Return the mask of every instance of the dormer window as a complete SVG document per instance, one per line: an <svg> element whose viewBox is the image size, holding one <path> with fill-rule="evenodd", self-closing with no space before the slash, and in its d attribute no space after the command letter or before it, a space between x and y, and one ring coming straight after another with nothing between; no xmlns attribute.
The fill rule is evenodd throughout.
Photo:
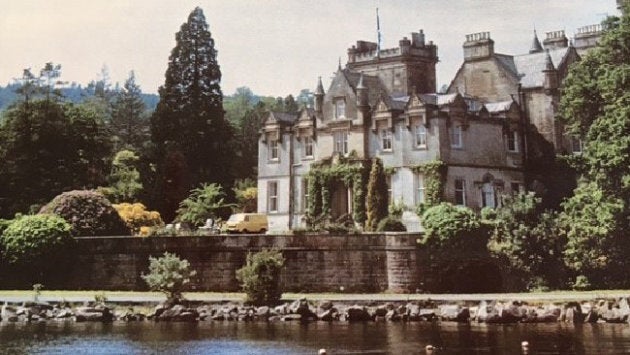
<svg viewBox="0 0 630 355"><path fill-rule="evenodd" d="M269 143L269 159L275 161L279 160L278 159L278 140L274 139L272 139Z"/></svg>
<svg viewBox="0 0 630 355"><path fill-rule="evenodd" d="M335 115L335 119L345 119L346 117L346 111L345 113L346 105L345 98L338 98L334 100Z"/></svg>
<svg viewBox="0 0 630 355"><path fill-rule="evenodd" d="M381 134L382 150L385 151L391 151L392 149L392 131L387 128L383 128L385 129L381 129Z"/></svg>

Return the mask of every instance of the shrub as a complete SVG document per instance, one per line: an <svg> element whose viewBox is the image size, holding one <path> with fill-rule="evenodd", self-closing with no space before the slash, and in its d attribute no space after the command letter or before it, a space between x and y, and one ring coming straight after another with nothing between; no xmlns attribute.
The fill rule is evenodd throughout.
<svg viewBox="0 0 630 355"><path fill-rule="evenodd" d="M203 226L207 219L217 219L219 215L219 211L230 205L224 202L225 194L221 186L217 184L214 183L210 184L202 184L201 186L190 191L190 195L180 203L177 213L176 221L187 223L195 227Z"/></svg>
<svg viewBox="0 0 630 355"><path fill-rule="evenodd" d="M365 225L365 231L375 231L378 225L378 222L383 219L388 215L388 207L387 202L388 191L387 182L382 162L379 158L374 158L372 161L372 167L369 176L367 189L366 210L367 219Z"/></svg>
<svg viewBox="0 0 630 355"><path fill-rule="evenodd" d="M405 226L399 218L389 216L384 219L380 221L377 227L377 231L381 232L386 231L399 232L403 232L407 231Z"/></svg>
<svg viewBox="0 0 630 355"><path fill-rule="evenodd" d="M0 236L1 236L5 229L11 224L13 220L0 219Z"/></svg>
<svg viewBox="0 0 630 355"><path fill-rule="evenodd" d="M162 227L164 224L158 211L147 211L145 206L140 203L122 203L120 204L114 204L113 207L115 208L122 219L134 235L142 235L141 231L143 231L152 227ZM141 227L149 227L144 229Z"/></svg>
<svg viewBox="0 0 630 355"><path fill-rule="evenodd" d="M26 278L36 281L42 281L50 274L62 272L63 266L72 254L71 249L74 243L71 232L71 225L57 215L43 214L25 216L15 219L5 230L0 237L2 245L4 260L15 267Z"/></svg>
<svg viewBox="0 0 630 355"><path fill-rule="evenodd" d="M129 235L129 230L117 212L109 201L101 194L97 192L88 190L76 190L65 192L57 196L40 210L40 214L47 214L51 213L59 215L71 224L74 236L97 236L120 235Z"/></svg>
<svg viewBox="0 0 630 355"><path fill-rule="evenodd" d="M249 253L247 257L246 264L240 269L236 271L236 278L241 284L243 290L247 296L247 301L255 305L274 305L280 301L282 293L280 285L280 273L284 265L284 259L280 251L274 250L263 250L255 254Z"/></svg>
<svg viewBox="0 0 630 355"><path fill-rule="evenodd" d="M149 273L141 275L144 280L152 291L156 291L165 293L170 301L182 298L182 292L185 286L190 283L191 278L196 275L196 271L190 269L190 263L185 259L181 259L176 255L171 253L165 252L162 257L156 258L150 257Z"/></svg>
<svg viewBox="0 0 630 355"><path fill-rule="evenodd" d="M438 205L428 208L422 216L422 225L425 229L424 239L424 243L436 246L444 246L451 243L463 242L474 237L479 235L481 228L481 224L478 217L471 209L461 206L455 206L449 203L440 203Z"/></svg>

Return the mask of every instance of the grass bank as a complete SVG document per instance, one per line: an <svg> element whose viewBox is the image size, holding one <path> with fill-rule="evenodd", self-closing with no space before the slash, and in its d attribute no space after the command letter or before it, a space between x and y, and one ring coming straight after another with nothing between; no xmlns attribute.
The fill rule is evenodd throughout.
<svg viewBox="0 0 630 355"><path fill-rule="evenodd" d="M469 294L402 294L386 293L364 294L332 293L283 293L283 300L290 301L304 297L313 301L326 300L344 302L371 302L426 301L430 300L438 302L476 302L484 300L491 300L510 301L515 300L533 303L541 302L589 301L606 298L630 297L630 290L596 290L592 291L566 291L515 293ZM39 300L54 302L64 301L71 302L81 302L92 301L96 298L105 297L109 302L132 303L156 303L165 300L165 294L154 292L115 291L91 290L87 291L43 290L38 295ZM212 303L217 302L242 302L246 298L243 293L192 292L183 294L188 300ZM0 302L17 302L34 300L35 292L31 290L0 290Z"/></svg>

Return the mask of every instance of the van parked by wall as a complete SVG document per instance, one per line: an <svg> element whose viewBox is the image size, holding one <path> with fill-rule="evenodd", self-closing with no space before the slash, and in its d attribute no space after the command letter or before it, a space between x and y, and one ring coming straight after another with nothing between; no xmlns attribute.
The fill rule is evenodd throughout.
<svg viewBox="0 0 630 355"><path fill-rule="evenodd" d="M238 213L231 215L225 224L228 233L265 233L268 229L268 223L266 214L248 213Z"/></svg>

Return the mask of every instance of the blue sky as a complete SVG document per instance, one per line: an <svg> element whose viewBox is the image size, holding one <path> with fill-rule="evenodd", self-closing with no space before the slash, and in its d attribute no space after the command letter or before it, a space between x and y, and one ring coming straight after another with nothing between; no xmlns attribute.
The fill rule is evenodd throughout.
<svg viewBox="0 0 630 355"><path fill-rule="evenodd" d="M26 0L0 0L0 86L10 82L29 67L36 71L49 61L62 65L62 79L84 84L97 78L104 64L108 67L112 80L123 82L130 70L135 70L137 79L144 92L155 92L163 82L169 54L175 43L174 35L196 5L204 9L218 52L218 59L223 74L222 87L225 94L231 94L238 86L249 86L256 94L277 96L296 95L302 87L314 90L318 76L322 76L325 88L340 59L345 63L347 48L358 40L376 40L375 8L379 7L381 28L384 48L395 47L402 37L423 28L427 38L437 44L440 61L438 65L438 87L449 83L462 61L462 44L467 33L490 31L498 53L521 54L529 50L535 26L542 40L545 32L564 29L570 38L582 26L598 23L607 15L617 15L615 0L556 0L342 0L299 1L279 0Z"/></svg>

